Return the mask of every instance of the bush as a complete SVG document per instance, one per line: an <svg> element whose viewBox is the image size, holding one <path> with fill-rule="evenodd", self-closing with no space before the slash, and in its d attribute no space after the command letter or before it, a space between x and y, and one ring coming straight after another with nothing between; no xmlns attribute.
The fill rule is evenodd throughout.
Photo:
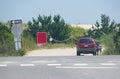
<svg viewBox="0 0 120 79"><path fill-rule="evenodd" d="M79 40L78 39L84 35L85 31L86 30L82 28L78 26L79 27L74 27L70 26L71 30L71 34L72 38L75 42Z"/></svg>
<svg viewBox="0 0 120 79"><path fill-rule="evenodd" d="M105 50L103 54L108 55L114 55L115 53L115 45L113 41L113 34L112 33L110 34L106 34L104 35L100 38L102 43L105 47Z"/></svg>
<svg viewBox="0 0 120 79"><path fill-rule="evenodd" d="M19 56L23 56L27 53L26 52L25 50L21 48L21 50L20 48L17 52Z"/></svg>

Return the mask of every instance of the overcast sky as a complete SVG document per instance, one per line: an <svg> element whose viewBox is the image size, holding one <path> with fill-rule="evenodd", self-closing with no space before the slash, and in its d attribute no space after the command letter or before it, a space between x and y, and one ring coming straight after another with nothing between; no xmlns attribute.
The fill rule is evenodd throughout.
<svg viewBox="0 0 120 79"><path fill-rule="evenodd" d="M26 23L30 20L32 20L32 17L37 18L39 14L42 15L51 15L53 16L57 14L60 14L63 19L64 19L66 23L74 24L78 23L85 24L95 24L96 20L100 20L100 18L101 14L105 14L109 16L110 16L111 20L113 19L117 22L120 23L120 0L0 0L0 21L5 22L7 22L9 20L22 19L24 23Z"/></svg>

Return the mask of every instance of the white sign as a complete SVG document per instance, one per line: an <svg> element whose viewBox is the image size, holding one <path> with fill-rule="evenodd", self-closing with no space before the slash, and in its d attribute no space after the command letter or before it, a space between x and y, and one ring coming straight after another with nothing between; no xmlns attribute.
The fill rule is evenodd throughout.
<svg viewBox="0 0 120 79"><path fill-rule="evenodd" d="M19 24L13 24L12 29L11 27L11 32L12 32L14 36L15 46L16 50L20 49L21 47L21 34L23 30L22 27L21 23Z"/></svg>
<svg viewBox="0 0 120 79"><path fill-rule="evenodd" d="M13 24L12 28L11 29L11 30L15 37L20 36L23 30L21 26L21 24Z"/></svg>

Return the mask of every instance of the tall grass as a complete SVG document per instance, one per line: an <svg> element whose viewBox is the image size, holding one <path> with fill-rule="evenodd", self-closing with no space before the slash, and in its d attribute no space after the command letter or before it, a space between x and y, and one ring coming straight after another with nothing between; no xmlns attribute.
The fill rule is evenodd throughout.
<svg viewBox="0 0 120 79"><path fill-rule="evenodd" d="M105 50L104 50L103 54L107 55L111 55L116 54L115 51L115 45L113 41L113 38L114 34L110 33L111 34L106 34L101 37L100 39L101 43L105 46Z"/></svg>
<svg viewBox="0 0 120 79"><path fill-rule="evenodd" d="M28 36L24 36L22 39L22 46L26 51L29 50L37 49L38 47L36 44L36 42L34 38L32 38L29 34Z"/></svg>
<svg viewBox="0 0 120 79"><path fill-rule="evenodd" d="M24 36L22 39L22 45L23 49L25 49L27 51L38 49L47 49L60 48L74 47L75 47L75 44L73 43L51 43L47 42L47 44L43 46L38 46L35 39L29 35L28 36Z"/></svg>

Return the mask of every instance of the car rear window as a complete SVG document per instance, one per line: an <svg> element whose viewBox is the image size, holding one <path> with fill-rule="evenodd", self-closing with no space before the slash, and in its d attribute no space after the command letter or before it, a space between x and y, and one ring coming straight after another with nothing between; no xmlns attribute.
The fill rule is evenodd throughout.
<svg viewBox="0 0 120 79"><path fill-rule="evenodd" d="M93 43L93 40L91 39L80 39L79 42L82 43Z"/></svg>

